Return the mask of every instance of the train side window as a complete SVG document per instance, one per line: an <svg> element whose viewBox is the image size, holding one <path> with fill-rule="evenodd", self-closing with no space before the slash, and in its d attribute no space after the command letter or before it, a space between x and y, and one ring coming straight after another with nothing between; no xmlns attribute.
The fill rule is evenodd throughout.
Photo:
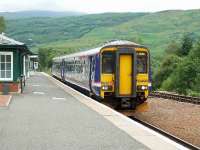
<svg viewBox="0 0 200 150"><path fill-rule="evenodd" d="M113 73L114 73L115 63L115 56L113 52L103 52L102 55L102 73L108 73L106 74Z"/></svg>
<svg viewBox="0 0 200 150"><path fill-rule="evenodd" d="M147 61L148 61L147 57L147 53L145 52L137 52L137 73L147 73Z"/></svg>

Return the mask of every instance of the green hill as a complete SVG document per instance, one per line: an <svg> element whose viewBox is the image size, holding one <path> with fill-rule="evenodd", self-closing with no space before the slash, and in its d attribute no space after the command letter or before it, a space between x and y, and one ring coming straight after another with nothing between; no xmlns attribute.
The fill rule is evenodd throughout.
<svg viewBox="0 0 200 150"><path fill-rule="evenodd" d="M135 14L131 14L127 13L129 14L108 14L90 15L78 16L74 16L59 18L29 18L25 19L9 20L7 22L7 33L11 36L17 39L26 43L31 44L34 46L41 44L45 45L51 43L49 42L62 41L73 39L77 39L80 38L90 32L94 29L101 27L105 27L104 28L123 23L143 15L143 13Z"/></svg>
<svg viewBox="0 0 200 150"><path fill-rule="evenodd" d="M125 39L135 41L146 45L150 47L152 52L154 56L159 56L170 42L170 41L175 40L180 40L183 34L187 32L191 33L194 37L198 37L200 34L199 26L200 22L200 10L190 10L186 11L172 10L171 11L167 11L152 13L112 13L89 15L77 16L73 16L58 18L31 18L12 20L7 20L7 33L12 37L16 38L16 39L26 43L36 50L38 46L39 47L50 47L54 49L66 51L70 49L77 50L92 47L94 47L100 43L113 39Z"/></svg>

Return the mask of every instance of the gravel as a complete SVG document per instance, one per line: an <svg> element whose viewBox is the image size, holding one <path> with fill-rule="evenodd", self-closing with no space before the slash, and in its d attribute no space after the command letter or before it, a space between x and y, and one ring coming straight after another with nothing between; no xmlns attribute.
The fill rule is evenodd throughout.
<svg viewBox="0 0 200 150"><path fill-rule="evenodd" d="M135 113L135 117L139 119L147 122L168 132L178 137L195 145L199 147L200 147L200 105L191 104L187 103L179 102L161 98L149 98L148 100L149 106L149 110L145 112L137 112Z"/></svg>

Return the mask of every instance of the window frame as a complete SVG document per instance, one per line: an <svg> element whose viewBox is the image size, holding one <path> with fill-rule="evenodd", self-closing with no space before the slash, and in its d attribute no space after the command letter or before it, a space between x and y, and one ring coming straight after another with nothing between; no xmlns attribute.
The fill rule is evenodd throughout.
<svg viewBox="0 0 200 150"><path fill-rule="evenodd" d="M115 65L116 55L114 51L103 51L102 53L101 62L102 60L101 67L101 73L104 74L114 74L115 72L115 68L116 70ZM110 54L108 53L112 54L112 58L113 60L112 59L113 63L113 71L111 72L105 72L104 70L103 61L104 57L104 53L106 53Z"/></svg>
<svg viewBox="0 0 200 150"><path fill-rule="evenodd" d="M136 59L139 59L138 58L138 53L145 53L146 61L146 65L145 72L138 72L138 69L137 72L139 74L147 74L149 70L148 71L149 57L148 52L144 51L136 51ZM137 65L139 64L136 64L137 68L138 66ZM137 60L137 61L138 61L139 60Z"/></svg>
<svg viewBox="0 0 200 150"><path fill-rule="evenodd" d="M6 52L6 51L2 51L0 52L0 55L4 55L5 56L5 55L10 55L11 56L11 62L10 63L11 63L11 77L10 78L2 78L0 77L0 81L13 81L13 52ZM0 70L1 71L1 69ZM6 69L6 68L5 69ZM5 71L6 71L6 70Z"/></svg>

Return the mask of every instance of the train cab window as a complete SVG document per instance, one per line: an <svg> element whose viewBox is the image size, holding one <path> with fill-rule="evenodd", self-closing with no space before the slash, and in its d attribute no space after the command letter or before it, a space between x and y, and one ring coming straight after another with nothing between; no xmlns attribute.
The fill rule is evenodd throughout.
<svg viewBox="0 0 200 150"><path fill-rule="evenodd" d="M103 52L102 55L102 73L108 74L113 73L114 73L115 63L115 56L113 52Z"/></svg>
<svg viewBox="0 0 200 150"><path fill-rule="evenodd" d="M145 52L137 52L137 73L147 73L147 53Z"/></svg>

